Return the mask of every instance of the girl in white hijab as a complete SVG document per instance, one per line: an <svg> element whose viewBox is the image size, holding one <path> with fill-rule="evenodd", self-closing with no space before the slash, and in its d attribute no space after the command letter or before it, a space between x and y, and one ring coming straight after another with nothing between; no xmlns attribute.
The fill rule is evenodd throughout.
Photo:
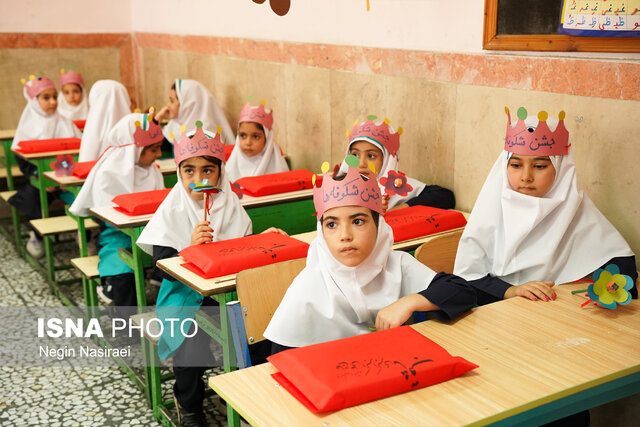
<svg viewBox="0 0 640 427"><path fill-rule="evenodd" d="M109 147L102 155L89 174L78 195L69 210L72 214L85 217L90 215L89 208L113 205L112 199L121 194L164 189L164 181L161 173L154 163L161 154L162 133L159 125L153 121L151 116L143 115L143 121L136 121L136 131L130 133L129 144ZM99 290L102 296L112 300L116 306L129 307L137 306L134 272L118 256L118 248L131 248L131 238L110 225L102 223L98 254L100 258L98 269L103 286Z"/></svg>
<svg viewBox="0 0 640 427"><path fill-rule="evenodd" d="M99 80L92 87L89 96L89 102L91 106L83 132L81 146L78 161L81 162L93 161L97 159L109 145L106 140L106 136L116 123L123 117L131 112L130 108L131 102L126 88L119 82L112 80Z"/></svg>
<svg viewBox="0 0 640 427"><path fill-rule="evenodd" d="M547 124L547 112L540 112L538 117L528 116L525 109L520 107L518 123L514 126L508 121L505 149L496 161L480 192L462 236L457 252L454 273L470 281L477 290L479 302L489 302L518 295L534 300L555 299L554 285L581 279L607 264L614 263L635 281L637 277L634 254L621 235L600 212L586 194L578 190L574 159L569 141L569 133L564 126L564 111L559 114L560 122L550 120L552 131ZM548 145L540 141L553 141L555 146ZM477 285L475 279L484 278L481 285ZM637 298L637 289L630 291Z"/></svg>
<svg viewBox="0 0 640 427"><path fill-rule="evenodd" d="M289 170L288 166L279 146L275 142L273 138L273 110L265 110L263 101L259 106L253 107L247 102L240 115L235 145L226 167L230 182L234 182L241 178L283 172Z"/></svg>
<svg viewBox="0 0 640 427"><path fill-rule="evenodd" d="M19 142L29 140L76 137L80 137L81 133L73 123L58 112L58 94L54 82L45 76L36 77L32 75L28 81L23 81L23 94L27 102L22 114L12 142L12 149L19 148ZM23 213L29 220L41 218L41 208L39 192L34 186L27 182L17 193L7 201ZM41 239L34 231L30 231L30 236L26 246L28 252L35 257L41 257L44 253L44 247ZM37 173L37 167L16 155L16 161L23 175L28 178L35 177ZM57 196L57 192L48 193L50 203Z"/></svg>
<svg viewBox="0 0 640 427"><path fill-rule="evenodd" d="M72 121L79 120L83 120L87 119L89 108L88 98L86 93L83 79L81 74L77 73L70 69L68 70L61 69L59 81L61 96L60 95L58 109L60 114Z"/></svg>
<svg viewBox="0 0 640 427"><path fill-rule="evenodd" d="M174 143L175 158L177 169L178 181L151 219L136 243L146 252L153 255L154 264L161 259L177 256L178 252L191 245L242 237L252 233L251 220L240 204L238 198L232 190L225 172L223 146L219 133L202 130L202 122L198 122L196 132L183 133L179 141ZM214 362L209 346L209 337L200 329L194 337L187 338L181 333L171 334L171 319L180 319L179 325L186 319L193 319L202 306L212 305L213 301L202 296L184 284L157 270L163 280L156 303L156 315L164 322L164 332L158 343L158 353L162 360L172 356L175 378L174 393L179 404L182 421L189 420L203 421L204 417L203 410L204 386L202 375ZM192 191L188 184L205 180L223 191L213 195L213 201L208 212L209 221L204 221L205 202L203 193Z"/></svg>
<svg viewBox="0 0 640 427"><path fill-rule="evenodd" d="M347 132L349 143L346 149L346 155L352 154L360 160L359 170L362 175L369 176L372 172L369 167L369 163L373 163L378 179L388 177L390 171L398 172L401 126L396 133L387 118L382 121L378 121L376 116L370 115L365 121L361 122L356 121L351 132ZM436 185L427 185L415 179L402 175L401 179L413 188L403 196L396 194L384 197L383 204L384 211L418 205L429 206L445 209L451 209L455 207L455 199L453 193L449 190ZM346 173L347 165L343 162L338 173ZM385 193L385 186L380 184L381 192Z"/></svg>
<svg viewBox="0 0 640 427"><path fill-rule="evenodd" d="M194 122L202 121L204 129L215 129L221 127L221 137L224 144L232 144L235 138L231 128L221 108L214 97L205 86L194 80L176 79L170 90L169 103L158 112L156 116L159 121L170 119L163 129L165 137L169 142L173 142L171 135L180 135L182 125L186 125L186 131L190 132L195 130Z"/></svg>
<svg viewBox="0 0 640 427"><path fill-rule="evenodd" d="M319 220L317 225L318 235L309 248L306 267L293 281L264 333L273 344L272 354L290 347L304 346L366 333L376 329L385 329L400 326L416 311L432 311L447 319L451 319L475 306L475 294L465 281L450 274L434 272L407 253L392 250L393 232L382 216L381 194L376 181L361 177L355 168L348 167L347 175L340 179L324 178L321 188L314 188L314 202Z"/></svg>

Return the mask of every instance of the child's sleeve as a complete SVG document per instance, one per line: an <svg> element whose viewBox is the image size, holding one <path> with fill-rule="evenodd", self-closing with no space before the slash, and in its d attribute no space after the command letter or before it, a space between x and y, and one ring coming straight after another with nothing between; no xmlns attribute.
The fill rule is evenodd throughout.
<svg viewBox="0 0 640 427"><path fill-rule="evenodd" d="M497 277L488 274L481 278L473 280L469 280L468 283L474 290L477 296L477 301L478 305L484 305L504 299L504 295L506 292L512 285Z"/></svg>
<svg viewBox="0 0 640 427"><path fill-rule="evenodd" d="M426 185L421 193L417 196L407 201L408 206L414 206L418 205L423 206L429 206L444 209L453 209L455 206L455 197L453 192L445 188L435 185Z"/></svg>
<svg viewBox="0 0 640 427"><path fill-rule="evenodd" d="M175 281L176 279L157 267L156 265L157 261L162 259L174 257L178 255L178 251L172 247L168 247L155 245L153 247L153 255L154 275L155 275L163 279L166 279L170 281Z"/></svg>
<svg viewBox="0 0 640 427"><path fill-rule="evenodd" d="M432 303L439 307L439 311L433 313L441 320L449 321L473 308L476 304L476 293L466 280L456 275L440 272L432 280L427 288L419 293L421 295Z"/></svg>

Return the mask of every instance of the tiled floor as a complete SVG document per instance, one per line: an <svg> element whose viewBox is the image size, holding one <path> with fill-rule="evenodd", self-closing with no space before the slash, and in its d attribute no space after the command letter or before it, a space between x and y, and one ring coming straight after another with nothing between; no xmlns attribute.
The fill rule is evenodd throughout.
<svg viewBox="0 0 640 427"><path fill-rule="evenodd" d="M135 386L130 378L118 367L102 367L80 368L69 365L68 367L16 366L0 366L0 426L30 426L35 425L64 426L158 426L142 392ZM0 307L54 307L62 305L56 296L52 295L42 275L18 254L7 236L0 234ZM226 425L226 418L217 411L210 397L204 402L210 425ZM66 261L78 253L74 243L58 244L54 250L59 261ZM69 286L69 295L76 301L82 301L82 290L79 283ZM163 386L167 398L171 397L172 381L166 381ZM62 273L68 276L77 274L74 269Z"/></svg>

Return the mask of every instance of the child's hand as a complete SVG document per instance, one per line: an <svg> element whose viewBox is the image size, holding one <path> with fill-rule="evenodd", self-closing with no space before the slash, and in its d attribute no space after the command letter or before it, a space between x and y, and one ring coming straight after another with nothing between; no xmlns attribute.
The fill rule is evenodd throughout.
<svg viewBox="0 0 640 427"><path fill-rule="evenodd" d="M413 294L401 298L395 302L383 308L378 312L375 323L376 330L388 329L400 326L406 322L417 308L417 302L416 297L426 301L421 295Z"/></svg>
<svg viewBox="0 0 640 427"><path fill-rule="evenodd" d="M168 119L169 113L170 115L169 109L169 105L165 105L163 108L154 115L155 120L159 122Z"/></svg>
<svg viewBox="0 0 640 427"><path fill-rule="evenodd" d="M556 294L552 287L554 286L554 281L530 281L518 286L512 286L504 293L504 299L519 296L527 298L534 301L540 300L547 301L556 299Z"/></svg>
<svg viewBox="0 0 640 427"><path fill-rule="evenodd" d="M389 198L391 197L387 194L383 194L382 201L382 213L383 215L387 212L389 203Z"/></svg>
<svg viewBox="0 0 640 427"><path fill-rule="evenodd" d="M283 230L275 227L270 227L259 234L263 234L271 232L276 232L282 235L287 236L289 235Z"/></svg>
<svg viewBox="0 0 640 427"><path fill-rule="evenodd" d="M212 241L212 234L214 230L209 226L210 222L208 221L201 221L195 226L191 236L191 245L197 245L203 243L207 243Z"/></svg>

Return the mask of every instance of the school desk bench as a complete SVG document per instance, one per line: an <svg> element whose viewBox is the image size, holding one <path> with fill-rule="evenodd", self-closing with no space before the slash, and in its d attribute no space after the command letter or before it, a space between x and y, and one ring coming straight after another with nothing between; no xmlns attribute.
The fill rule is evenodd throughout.
<svg viewBox="0 0 640 427"><path fill-rule="evenodd" d="M451 324L432 320L414 325L415 329L443 347L452 355L460 356L479 365L477 369L449 381L398 395L325 414L313 414L273 380L271 374L277 370L269 363L209 378L209 385L253 426L299 425L318 426L350 425L363 426L391 424L400 425L414 425L418 419L421 425L540 425L598 405L640 392L640 301L634 299L629 305L610 310L592 305L582 308L585 296L571 294L572 290L584 288L584 283L557 286L558 299L551 302L534 302L521 298L513 298L477 308Z"/></svg>

